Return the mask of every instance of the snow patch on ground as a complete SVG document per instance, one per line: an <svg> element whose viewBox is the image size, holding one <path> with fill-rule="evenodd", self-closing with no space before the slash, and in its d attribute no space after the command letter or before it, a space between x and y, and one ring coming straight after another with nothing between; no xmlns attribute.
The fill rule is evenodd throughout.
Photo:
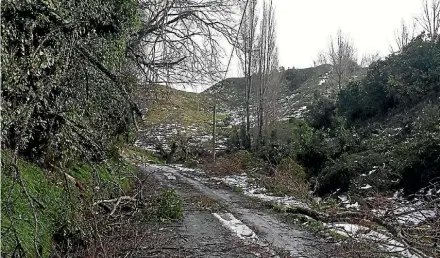
<svg viewBox="0 0 440 258"><path fill-rule="evenodd" d="M418 258L419 256L411 253L407 249L403 244L395 240L390 236L385 233L378 232L366 227L354 224L346 223L333 223L331 224L325 224L326 227L335 232L339 234L347 237L351 237L359 239L363 239L375 242L379 245L379 248L386 252L393 253L400 253L403 257L414 258Z"/></svg>
<svg viewBox="0 0 440 258"><path fill-rule="evenodd" d="M431 218L435 218L438 214L433 210L421 210L414 207L402 207L397 209L393 212L398 216L398 222L401 224L407 224L416 225L416 226Z"/></svg>
<svg viewBox="0 0 440 258"><path fill-rule="evenodd" d="M169 180L177 180L176 176L175 176L170 173L165 173L164 176Z"/></svg>
<svg viewBox="0 0 440 258"><path fill-rule="evenodd" d="M359 206L358 202L357 202L353 204L348 204L344 206L348 209L353 208L359 210L360 204Z"/></svg>
<svg viewBox="0 0 440 258"><path fill-rule="evenodd" d="M427 205L426 201L419 200L416 198L412 201L406 200L403 196L403 189L402 189L395 192L393 196L388 200L392 202L391 212L397 217L397 222L402 225L417 226L430 219L440 216L439 210L431 205ZM425 196L430 197L429 192Z"/></svg>
<svg viewBox="0 0 440 258"><path fill-rule="evenodd" d="M371 188L372 188L372 186L368 184L366 184L366 185L359 188L362 190L367 190Z"/></svg>
<svg viewBox="0 0 440 258"><path fill-rule="evenodd" d="M135 143L135 146L153 152L159 152L159 147L168 152L171 150L170 146L179 139L186 139L188 148L193 148L202 147L212 140L212 135L199 125L195 125L185 126L184 124L176 123L168 123L166 124L161 124L147 127L149 129L140 129L143 133L139 135ZM227 139L226 137L219 136L217 139L217 150L224 150Z"/></svg>
<svg viewBox="0 0 440 258"><path fill-rule="evenodd" d="M298 118L302 118L307 111L308 111L307 106L301 106L300 108L296 109L293 113L293 117Z"/></svg>
<svg viewBox="0 0 440 258"><path fill-rule="evenodd" d="M234 217L231 213L223 213L221 214L215 213L212 214L221 222L223 226L227 228L233 232L241 239L255 240L258 239L257 234L256 236L255 232L242 222Z"/></svg>
<svg viewBox="0 0 440 258"><path fill-rule="evenodd" d="M267 202L272 202L279 205L286 206L291 206L310 207L307 204L297 200L293 197L289 196L279 197L281 196L273 196L268 193L267 189L258 186L252 183L252 179L251 179L245 174L237 175L229 176L219 179L226 185L234 188L239 188L242 190L243 194L249 197L255 198Z"/></svg>
<svg viewBox="0 0 440 258"><path fill-rule="evenodd" d="M343 195L342 195L338 196L338 197L343 204L349 204L349 201L347 197Z"/></svg>

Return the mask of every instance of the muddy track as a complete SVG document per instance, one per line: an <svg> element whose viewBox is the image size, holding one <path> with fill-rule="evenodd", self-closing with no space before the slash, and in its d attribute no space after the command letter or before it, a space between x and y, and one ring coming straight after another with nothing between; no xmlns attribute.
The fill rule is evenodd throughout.
<svg viewBox="0 0 440 258"><path fill-rule="evenodd" d="M148 165L142 168L146 173L152 173L161 183L174 188L182 197L184 201L184 217L179 226L179 233L182 240L179 248L187 254L180 257L315 257L315 251L319 249L319 240L312 235L290 224L285 223L278 214L249 198L230 189L211 183L198 181L183 173L178 169L167 166ZM227 225L233 225L232 229Z"/></svg>

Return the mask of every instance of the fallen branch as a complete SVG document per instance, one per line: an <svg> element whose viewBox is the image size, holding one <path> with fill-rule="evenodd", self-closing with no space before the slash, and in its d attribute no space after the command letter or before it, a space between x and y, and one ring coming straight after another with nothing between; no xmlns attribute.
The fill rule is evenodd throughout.
<svg viewBox="0 0 440 258"><path fill-rule="evenodd" d="M137 199L130 196L120 196L122 197L111 199L98 201L92 204L95 206L97 205L103 208L107 211L110 212L110 216L112 216L115 212L121 201L126 201L137 202ZM110 203L114 203L115 201L116 203L113 207L113 209L110 209L106 204Z"/></svg>
<svg viewBox="0 0 440 258"><path fill-rule="evenodd" d="M313 219L326 223L330 223L339 221L342 219L346 219L350 218L373 222L374 223L385 228L394 238L403 244L406 249L422 257L430 257L424 253L424 252L413 246L408 240L407 242L401 229L372 214L368 214L359 212L345 212L339 213L332 215L328 215L309 208L302 207L296 206L286 207L286 212L291 213L299 214L311 217Z"/></svg>
<svg viewBox="0 0 440 258"><path fill-rule="evenodd" d="M93 202L93 206L100 205L98 204L112 203L124 200L132 201L134 202L138 200L130 196L120 196L122 197L111 199L98 201L94 203Z"/></svg>

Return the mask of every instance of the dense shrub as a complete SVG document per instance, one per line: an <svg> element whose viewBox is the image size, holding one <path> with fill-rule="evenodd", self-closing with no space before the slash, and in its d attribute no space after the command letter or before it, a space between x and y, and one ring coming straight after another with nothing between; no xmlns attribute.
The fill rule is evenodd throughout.
<svg viewBox="0 0 440 258"><path fill-rule="evenodd" d="M318 130L310 132L310 135L305 135L300 142L299 146L296 147L296 153L295 158L301 165L305 167L307 172L308 176L316 176L323 167L330 157L330 151L326 134L321 131Z"/></svg>
<svg viewBox="0 0 440 258"><path fill-rule="evenodd" d="M389 73L388 83L386 85L386 90L391 98L399 105L407 107L415 104L433 94L438 94L440 90L440 42L435 42L424 39L424 35L422 34L414 40L399 54L390 56L387 61L387 69Z"/></svg>
<svg viewBox="0 0 440 258"><path fill-rule="evenodd" d="M337 104L339 112L343 115L350 121L364 120L377 115L385 113L391 108L396 107L403 109L413 106L422 100L437 95L440 91L440 42L425 41L422 35L415 39L405 48L400 53L391 55L384 60L373 63L368 70L367 75L359 81L353 81L349 83L347 87L340 92Z"/></svg>
<svg viewBox="0 0 440 258"><path fill-rule="evenodd" d="M339 93L338 104L338 111L350 121L363 120L387 111L391 107L394 105L392 101L387 94L385 86L387 82L388 78L385 61L380 61L371 65L367 73L366 77L361 80L356 80L352 81Z"/></svg>
<svg viewBox="0 0 440 258"><path fill-rule="evenodd" d="M326 128L330 128L335 126L336 105L335 101L327 97L323 96L319 96L315 94L315 99L312 105L308 114L308 119L311 126L318 129Z"/></svg>
<svg viewBox="0 0 440 258"><path fill-rule="evenodd" d="M339 158L333 161L327 163L320 173L318 179L318 185L317 190L318 194L322 195L330 193L339 189L339 191L343 192L349 189L353 179L362 174L368 174L375 166L382 165L385 161L383 154L370 151L362 153L351 154L346 153Z"/></svg>
<svg viewBox="0 0 440 258"><path fill-rule="evenodd" d="M126 40L137 30L138 22L137 1L100 1L88 0L79 2L57 1L48 3L44 1L5 1L2 5L1 49L2 93L2 145L12 149L18 148L22 155L35 160L43 158L51 159L66 153L102 159L106 149L116 137L130 130L133 120L134 105L129 100L129 95L137 79L126 58Z"/></svg>
<svg viewBox="0 0 440 258"><path fill-rule="evenodd" d="M287 194L292 195L298 198L305 199L309 197L307 178L306 174L304 170L297 162L290 158L284 158L276 168L276 173L273 175L264 179L263 182L264 186L272 193L274 194L283 196Z"/></svg>
<svg viewBox="0 0 440 258"><path fill-rule="evenodd" d="M223 175L221 176L227 175L241 173L248 169L248 168L257 166L260 164L260 160L254 157L252 153L243 150L239 151L217 157L215 162L212 162L212 159L206 159L203 165L205 169L216 175Z"/></svg>
<svg viewBox="0 0 440 258"><path fill-rule="evenodd" d="M261 158L265 160L271 164L278 165L283 159L290 158L294 160L303 166L308 176L316 175L323 165L328 159L330 154L329 143L325 132L312 128L306 121L299 119L294 119L288 122L280 122L272 131L270 141L261 149L259 154Z"/></svg>
<svg viewBox="0 0 440 258"><path fill-rule="evenodd" d="M440 176L439 158L440 140L440 111L439 100L434 102L428 101L421 103L416 107L403 113L391 117L391 121L382 121L378 120L373 124L361 129L349 128L343 128L335 134L335 137L326 140L335 143L326 146L334 151L329 154L335 160L326 163L320 173L319 177L320 185L319 190L320 194L328 193L337 189L348 190L353 184L349 182L355 179L357 183L368 184L372 185L376 190L383 191L393 190L397 187L403 187L407 194L412 194ZM374 176L359 177L360 174L366 174L374 169ZM362 130L371 132L362 134Z"/></svg>
<svg viewBox="0 0 440 258"><path fill-rule="evenodd" d="M402 185L405 191L405 193L410 194L416 193L417 191L425 186L432 180L436 179L440 179L440 141L436 142L429 141L419 143L418 150L411 153L412 157L411 159L401 172L402 176Z"/></svg>
<svg viewBox="0 0 440 258"><path fill-rule="evenodd" d="M400 141L393 146L391 153L392 165L394 170L401 175L401 183L406 193L410 194L415 192L421 188L427 185L430 181L440 177L440 107L439 103L430 103L425 105L422 109L418 110L418 116L414 118L411 124L411 129L404 141Z"/></svg>

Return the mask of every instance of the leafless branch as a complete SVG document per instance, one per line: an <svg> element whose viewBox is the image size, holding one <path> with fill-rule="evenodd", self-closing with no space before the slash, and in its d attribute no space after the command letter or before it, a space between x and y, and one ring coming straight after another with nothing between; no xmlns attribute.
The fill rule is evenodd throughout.
<svg viewBox="0 0 440 258"><path fill-rule="evenodd" d="M421 29L425 31L430 39L434 41L438 39L439 31L440 33L440 0L423 0L422 7L422 11L421 15L415 18L415 20L421 28Z"/></svg>

